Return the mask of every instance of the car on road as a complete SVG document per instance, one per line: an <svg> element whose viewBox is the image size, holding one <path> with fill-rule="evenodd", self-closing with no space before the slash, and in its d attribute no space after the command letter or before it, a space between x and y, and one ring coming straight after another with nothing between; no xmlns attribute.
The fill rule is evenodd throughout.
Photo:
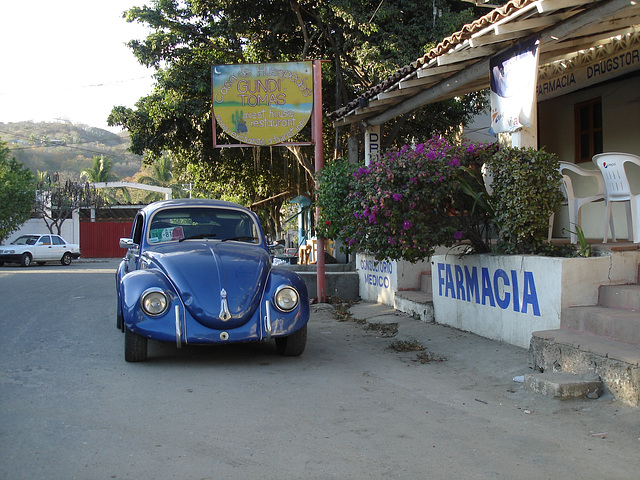
<svg viewBox="0 0 640 480"><path fill-rule="evenodd" d="M148 340L175 342L176 346L204 344L223 344L274 340L277 352L285 357L302 355L306 345L309 314L309 300L305 284L300 276L289 270L272 264L267 241L257 215L243 206L226 201L197 199L178 199L156 202L141 209L135 217L130 238L120 238L120 244L127 252L116 273L117 295L117 325L124 333L124 357L127 362L146 361Z"/></svg>
<svg viewBox="0 0 640 480"><path fill-rule="evenodd" d="M20 236L8 245L0 246L0 267L7 263L17 263L25 267L29 267L34 261L41 266L50 261L58 261L63 265L67 266L71 264L72 260L79 258L81 254L79 245L75 244L67 243L61 236L53 234L25 234Z"/></svg>

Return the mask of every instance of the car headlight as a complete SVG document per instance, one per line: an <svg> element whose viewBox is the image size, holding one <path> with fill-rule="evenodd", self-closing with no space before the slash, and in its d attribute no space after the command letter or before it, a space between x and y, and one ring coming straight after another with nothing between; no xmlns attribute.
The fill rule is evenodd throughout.
<svg viewBox="0 0 640 480"><path fill-rule="evenodd" d="M297 291L292 287L287 286L283 286L278 289L275 294L274 298L276 306L282 311L287 312L293 310L298 304L299 300L299 296Z"/></svg>
<svg viewBox="0 0 640 480"><path fill-rule="evenodd" d="M167 310L169 303L167 296L161 289L157 288L147 289L142 295L141 300L141 307L146 314L153 316L161 315Z"/></svg>

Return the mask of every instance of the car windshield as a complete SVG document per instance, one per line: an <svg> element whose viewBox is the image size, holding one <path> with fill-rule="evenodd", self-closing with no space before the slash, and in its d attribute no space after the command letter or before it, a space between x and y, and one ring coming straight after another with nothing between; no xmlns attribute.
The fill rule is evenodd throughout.
<svg viewBox="0 0 640 480"><path fill-rule="evenodd" d="M37 241L40 237L39 235L23 235L18 238L12 242L11 243L11 244L16 245L35 245Z"/></svg>
<svg viewBox="0 0 640 480"><path fill-rule="evenodd" d="M174 241L182 241L194 239L210 239L224 241L239 241L253 243L259 243L259 232L257 224L249 214L244 211L226 208L196 207L184 207L161 210L156 212L151 221L148 231L148 243L160 243Z"/></svg>

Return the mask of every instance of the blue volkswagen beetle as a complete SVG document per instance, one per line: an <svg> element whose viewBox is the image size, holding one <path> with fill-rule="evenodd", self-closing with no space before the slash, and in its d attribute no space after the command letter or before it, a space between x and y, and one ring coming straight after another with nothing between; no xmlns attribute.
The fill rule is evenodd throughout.
<svg viewBox="0 0 640 480"><path fill-rule="evenodd" d="M146 361L148 340L174 342L178 348L186 344L224 344L236 342L266 341L273 338L279 355L297 356L302 354L306 345L309 304L307 289L302 279L295 273L272 265L265 236L257 216L245 207L229 202L199 199L179 199L153 203L140 210L135 217L130 238L120 238L120 246L128 250L117 271L117 325L124 333L124 352L126 362Z"/></svg>

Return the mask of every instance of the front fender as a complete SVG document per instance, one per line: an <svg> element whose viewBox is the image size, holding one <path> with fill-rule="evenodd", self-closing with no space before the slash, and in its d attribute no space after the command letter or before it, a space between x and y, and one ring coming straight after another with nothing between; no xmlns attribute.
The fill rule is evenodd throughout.
<svg viewBox="0 0 640 480"><path fill-rule="evenodd" d="M267 305L269 309L271 328L271 333L265 331L266 336L277 337L287 336L295 332L305 326L308 322L310 313L308 292L305 284L301 277L296 273L284 269L272 268L263 298L263 305L261 306L262 318L267 317ZM296 289L299 295L299 304L295 309L290 312L282 312L276 306L274 298L277 289L284 285L289 285Z"/></svg>
<svg viewBox="0 0 640 480"><path fill-rule="evenodd" d="M125 326L132 331L141 333L138 325L145 323L144 330L156 331L159 340L166 336L167 341L175 338L175 330L171 327L172 323L162 319L168 315L172 315L173 311L172 307L177 302L181 303L173 285L161 271L154 269L136 270L125 275L121 278L119 292L123 321ZM145 291L153 287L161 289L168 295L170 306L164 314L157 317L150 317L143 312L140 303L140 298ZM155 323L156 328L152 327Z"/></svg>

